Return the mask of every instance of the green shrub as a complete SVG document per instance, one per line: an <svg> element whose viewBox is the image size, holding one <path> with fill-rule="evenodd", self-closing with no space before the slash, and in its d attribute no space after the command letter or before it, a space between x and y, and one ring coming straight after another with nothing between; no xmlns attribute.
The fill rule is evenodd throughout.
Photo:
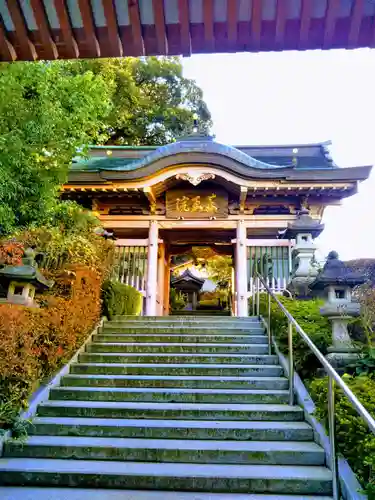
<svg viewBox="0 0 375 500"><path fill-rule="evenodd" d="M103 285L103 313L110 319L117 315L140 315L142 308L143 296L138 290L128 285L116 281L106 280Z"/></svg>
<svg viewBox="0 0 375 500"><path fill-rule="evenodd" d="M370 500L375 500L375 437L367 427L363 420L358 414L341 390L337 388L336 405L335 410L337 445L339 449L348 461L362 485L366 488L366 492ZM375 416L375 379L367 376L351 377L344 374L344 380L369 412ZM312 381L309 385L310 393L314 400L317 408L316 413L317 418L328 428L327 421L328 416L327 403L328 382L326 378L319 378Z"/></svg>
<svg viewBox="0 0 375 500"><path fill-rule="evenodd" d="M324 302L318 300L304 301L299 301L284 297L278 298L295 319L321 352L325 355L327 353L327 349L331 344L331 326L329 320L321 315L319 310ZM294 361L296 370L303 379L312 379L321 366L315 355L310 350L299 334L294 328L293 330ZM272 300L271 307L271 329L273 336L277 339L279 347L284 354L288 354L288 323L286 318L276 303ZM260 312L266 319L268 316L268 298L264 293L260 297Z"/></svg>
<svg viewBox="0 0 375 500"><path fill-rule="evenodd" d="M219 299L215 298L211 299L207 299L199 300L199 305L202 306L210 307L211 306L217 307L219 304Z"/></svg>
<svg viewBox="0 0 375 500"><path fill-rule="evenodd" d="M187 304L187 295L173 288L171 288L170 293L170 304L172 311L176 311L181 310L185 308Z"/></svg>

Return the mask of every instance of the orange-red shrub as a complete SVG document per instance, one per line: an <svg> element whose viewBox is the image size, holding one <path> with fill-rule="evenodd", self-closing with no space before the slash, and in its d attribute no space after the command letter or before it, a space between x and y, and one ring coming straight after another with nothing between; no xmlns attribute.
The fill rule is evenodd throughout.
<svg viewBox="0 0 375 500"><path fill-rule="evenodd" d="M24 254L24 245L20 242L13 240L6 240L4 241L0 241L0 264L5 265L17 265L21 264L21 261Z"/></svg>
<svg viewBox="0 0 375 500"><path fill-rule="evenodd" d="M101 312L101 302L100 298L102 277L96 270L81 267L58 273L53 276L56 282L52 293L40 296L40 308L28 308L16 305L0 304L0 427L9 423L15 416L14 412L27 405L27 399L40 382L51 376L61 366L68 361L83 342L98 320Z"/></svg>

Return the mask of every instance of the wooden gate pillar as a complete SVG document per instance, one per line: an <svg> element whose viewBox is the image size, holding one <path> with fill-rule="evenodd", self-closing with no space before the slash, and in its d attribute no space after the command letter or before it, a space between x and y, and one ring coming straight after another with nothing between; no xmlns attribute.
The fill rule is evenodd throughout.
<svg viewBox="0 0 375 500"><path fill-rule="evenodd" d="M146 316L156 316L157 312L157 282L158 260L158 222L154 220L150 221L148 244L148 263L147 274L146 297Z"/></svg>
<svg viewBox="0 0 375 500"><path fill-rule="evenodd" d="M157 285L157 316L164 316L165 289L164 282L166 278L165 275L165 244L161 242L159 246L158 259Z"/></svg>
<svg viewBox="0 0 375 500"><path fill-rule="evenodd" d="M236 293L236 314L240 317L248 317L248 293L247 270L247 234L245 225L243 220L239 220L237 224L236 245L235 273Z"/></svg>

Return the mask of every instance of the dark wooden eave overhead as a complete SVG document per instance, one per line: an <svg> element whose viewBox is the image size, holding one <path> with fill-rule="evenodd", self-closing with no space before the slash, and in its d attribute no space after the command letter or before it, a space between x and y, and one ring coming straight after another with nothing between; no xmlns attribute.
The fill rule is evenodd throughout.
<svg viewBox="0 0 375 500"><path fill-rule="evenodd" d="M375 2L371 0L47 0L0 0L0 60L5 61L19 60L85 58L156 55L189 55L193 53L243 52L370 47L375 46Z"/></svg>

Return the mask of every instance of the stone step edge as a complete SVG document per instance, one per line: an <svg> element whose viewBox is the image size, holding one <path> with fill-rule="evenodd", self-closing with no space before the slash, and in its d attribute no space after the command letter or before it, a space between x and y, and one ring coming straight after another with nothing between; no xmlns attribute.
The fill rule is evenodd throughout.
<svg viewBox="0 0 375 500"><path fill-rule="evenodd" d="M131 367L135 368L139 367L143 368L184 368L184 369L188 368L227 369L265 369L282 369L281 365L277 364L231 364L223 363L225 364L209 363L211 364L203 363L108 363L104 362L100 363L79 362L72 365L86 366L113 367Z"/></svg>
<svg viewBox="0 0 375 500"><path fill-rule="evenodd" d="M325 496L295 495L250 494L232 493L210 493L200 492L197 498L197 493L180 491L176 492L156 490L130 490L106 489L96 488L95 490L83 488L59 488L49 487L48 491L50 495L47 500L75 500L79 499L84 500L90 498L90 500L333 500L333 498ZM46 500L45 494L47 488L26 486L4 487L0 487L0 497L4 500L14 500L37 499Z"/></svg>
<svg viewBox="0 0 375 500"><path fill-rule="evenodd" d="M105 380L109 379L120 380L142 380L179 381L216 381L214 382L225 381L258 382L273 382L288 381L287 377L279 376L270 377L264 376L265 377L248 376L239 377L233 376L222 376L188 375L133 375L116 375L108 374L110 375L96 374L68 374L63 376L64 379L74 378L83 379L92 379Z"/></svg>
<svg viewBox="0 0 375 500"><path fill-rule="evenodd" d="M271 421L251 420L247 421L229 420L197 420L149 419L130 419L87 417L34 417L31 425L44 425L48 424L53 425L79 426L130 427L168 428L168 427L185 429L188 428L204 428L225 429L248 430L281 430L285 429L302 430L312 429L310 425L304 421Z"/></svg>
<svg viewBox="0 0 375 500"><path fill-rule="evenodd" d="M79 354L82 356L90 355L95 356L105 356L114 357L119 355L125 357L127 356L132 357L139 357L143 356L150 357L171 357L175 356L183 358L188 357L188 358L195 357L199 358L199 357L226 358L226 357L234 359L241 358L260 358L259 362L260 361L269 359L274 360L278 359L276 355L260 354L244 354L218 353L214 354L208 353L203 353L199 354L195 353L133 353L121 353L105 352L101 353L91 352L86 352Z"/></svg>
<svg viewBox="0 0 375 500"><path fill-rule="evenodd" d="M159 402L155 403L149 402L125 402L87 401L55 400L49 400L40 404L39 407L82 407L89 408L130 409L183 410L224 411L273 412L301 413L303 411L301 407L275 403L263 404L247 403L243 404L235 403L230 404L222 403L181 403Z"/></svg>
<svg viewBox="0 0 375 500"><path fill-rule="evenodd" d="M104 392L119 393L154 393L161 394L165 393L172 394L221 394L252 395L288 396L289 392L288 390L272 390L272 392L268 389L224 389L190 388L137 388L127 387L123 388L115 387L86 387L64 386L59 386L51 389L52 391L63 392L83 392L100 393Z"/></svg>
<svg viewBox="0 0 375 500"><path fill-rule="evenodd" d="M234 340L239 339L252 339L256 338L263 339L267 340L267 336L265 333L243 334L235 334L233 335L224 333L222 334L205 334L183 333L175 332L177 333L166 333L165 335L158 333L150 332L152 333L134 333L118 332L120 333L112 332L99 332L93 336L93 338L98 337L127 337L140 338L144 337L167 338L196 338L198 339L229 338Z"/></svg>
<svg viewBox="0 0 375 500"><path fill-rule="evenodd" d="M81 436L61 436L36 435L27 437L25 440L8 440L5 446L28 447L38 446L47 447L91 447L127 449L149 449L156 450L160 449L167 450L179 450L220 451L277 452L292 452L306 453L311 452L324 454L324 449L313 441L267 441L255 440L251 441L237 440L208 440L176 439L138 438L93 437Z"/></svg>
<svg viewBox="0 0 375 500"><path fill-rule="evenodd" d="M193 347L198 348L207 347L216 348L220 347L231 348L244 348L248 349L255 348L268 348L268 344L264 343L253 344L247 343L243 344L213 343L188 343L170 342L172 343L164 342L96 342L94 341L89 344L91 346L114 346L118 347L121 346L128 347L132 346L153 347L185 347Z"/></svg>
<svg viewBox="0 0 375 500"><path fill-rule="evenodd" d="M234 478L244 478L274 480L317 480L332 481L332 474L328 468L321 466L301 466L255 465L209 464L140 462L95 461L60 459L30 459L14 458L2 459L0 461L0 473L15 471L31 473L45 472L64 474L64 473L114 475L127 475L131 474L156 477L184 477L189 478L198 477Z"/></svg>

